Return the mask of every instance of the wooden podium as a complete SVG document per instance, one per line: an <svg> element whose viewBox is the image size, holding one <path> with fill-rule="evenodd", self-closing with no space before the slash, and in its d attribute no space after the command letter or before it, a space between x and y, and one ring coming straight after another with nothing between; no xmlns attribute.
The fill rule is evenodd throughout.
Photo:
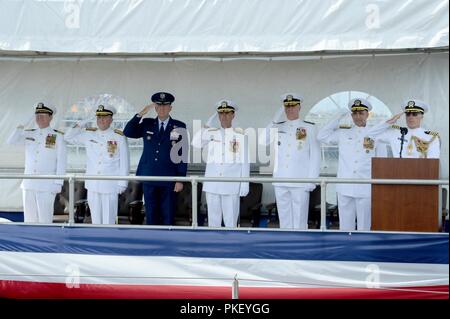
<svg viewBox="0 0 450 319"><path fill-rule="evenodd" d="M431 185L390 185L372 184L372 230L390 231L439 232L439 187ZM439 179L439 159L412 159L390 158L372 158L372 179Z"/></svg>

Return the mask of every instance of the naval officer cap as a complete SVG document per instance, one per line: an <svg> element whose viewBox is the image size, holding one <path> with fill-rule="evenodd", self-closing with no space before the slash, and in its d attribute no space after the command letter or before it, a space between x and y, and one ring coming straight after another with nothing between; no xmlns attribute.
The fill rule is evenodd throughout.
<svg viewBox="0 0 450 319"><path fill-rule="evenodd" d="M52 115L56 113L56 109L55 107L48 104L42 103L44 102L40 102L36 104L35 109L35 114L47 114Z"/></svg>
<svg viewBox="0 0 450 319"><path fill-rule="evenodd" d="M216 103L217 111L219 113L229 113L233 112L233 113L237 111L237 106L234 101L228 100L223 100L225 99L221 100Z"/></svg>
<svg viewBox="0 0 450 319"><path fill-rule="evenodd" d="M348 107L351 112L362 111L366 111L370 112L372 110L372 106L370 102L368 100L361 98L356 98L349 101Z"/></svg>
<svg viewBox="0 0 450 319"><path fill-rule="evenodd" d="M153 94L151 98L152 102L153 102L159 105L170 105L174 102L175 98L171 93L163 92L158 92L154 94Z"/></svg>
<svg viewBox="0 0 450 319"><path fill-rule="evenodd" d="M430 106L426 103L420 100L416 99L410 99L405 101L403 106L405 113L419 113L423 114L429 111L430 110Z"/></svg>
<svg viewBox="0 0 450 319"><path fill-rule="evenodd" d="M282 101L285 107L293 107L298 105L302 105L300 104L303 103L303 98L301 95L294 93L286 93L281 96Z"/></svg>
<svg viewBox="0 0 450 319"><path fill-rule="evenodd" d="M97 109L96 112L96 116L112 116L117 112L115 108L112 106L105 106L102 104L100 104Z"/></svg>

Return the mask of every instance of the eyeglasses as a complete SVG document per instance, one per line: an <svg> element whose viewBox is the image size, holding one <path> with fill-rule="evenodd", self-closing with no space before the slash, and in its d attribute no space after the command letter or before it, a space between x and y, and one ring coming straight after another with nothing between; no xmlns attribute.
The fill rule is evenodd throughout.
<svg viewBox="0 0 450 319"><path fill-rule="evenodd" d="M408 116L412 116L416 117L420 114L422 113L419 112L410 112L406 113L407 118Z"/></svg>

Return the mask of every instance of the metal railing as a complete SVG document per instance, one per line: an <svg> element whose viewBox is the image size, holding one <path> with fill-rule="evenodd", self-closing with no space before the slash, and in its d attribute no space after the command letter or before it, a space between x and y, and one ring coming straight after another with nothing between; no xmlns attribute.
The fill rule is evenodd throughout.
<svg viewBox="0 0 450 319"><path fill-rule="evenodd" d="M413 180L391 179L351 179L331 178L327 177L321 178L299 179L284 178L262 177L235 178L221 177L206 177L194 176L178 177L156 176L109 176L87 175L70 174L64 175L37 175L15 174L0 174L0 180L5 179L42 179L63 180L68 181L69 187L69 225L74 224L74 205L75 181L92 180L117 180L138 181L142 182L153 181L188 182L192 184L192 228L198 228L198 212L197 199L198 197L197 186L199 182L243 182L266 183L312 183L321 186L321 221L320 230L326 230L326 193L328 184L377 184L400 185L431 185L438 186L449 185L449 180L422 180L417 179ZM441 200L439 200L439 212L442 212Z"/></svg>

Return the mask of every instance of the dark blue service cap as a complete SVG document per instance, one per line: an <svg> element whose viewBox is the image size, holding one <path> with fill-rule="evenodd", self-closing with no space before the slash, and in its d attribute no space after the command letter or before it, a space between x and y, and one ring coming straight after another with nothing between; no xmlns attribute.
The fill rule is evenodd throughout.
<svg viewBox="0 0 450 319"><path fill-rule="evenodd" d="M172 94L165 92L160 92L153 94L151 98L152 102L153 102L159 105L169 105L173 103L175 99L175 98Z"/></svg>

